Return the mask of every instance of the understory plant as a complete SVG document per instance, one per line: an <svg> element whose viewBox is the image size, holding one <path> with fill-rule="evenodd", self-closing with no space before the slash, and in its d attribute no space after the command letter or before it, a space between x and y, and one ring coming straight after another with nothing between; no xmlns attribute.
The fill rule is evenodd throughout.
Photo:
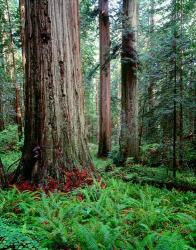
<svg viewBox="0 0 196 250"><path fill-rule="evenodd" d="M46 194L42 192L20 192L15 188L8 191L0 191L0 215L7 227L16 227L21 237L26 237L32 242L32 246L38 244L40 248L49 249L87 249L91 250L102 249L166 249L170 250L181 249L194 249L195 245L196 229L195 211L196 205L195 198L195 194L190 192L182 193L175 191L162 190L149 186L142 186L123 182L119 180L105 178L102 183L95 181L93 185L80 188L67 194L61 193L54 193Z"/></svg>

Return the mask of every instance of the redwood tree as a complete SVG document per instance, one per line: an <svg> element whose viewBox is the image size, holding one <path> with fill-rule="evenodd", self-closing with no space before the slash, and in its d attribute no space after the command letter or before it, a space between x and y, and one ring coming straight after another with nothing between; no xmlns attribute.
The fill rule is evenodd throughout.
<svg viewBox="0 0 196 250"><path fill-rule="evenodd" d="M110 98L110 57L109 59L110 51L110 40L109 23L108 4L109 6L108 0L99 0L99 19L100 41L100 105L99 128L99 142L98 157L106 157L111 150L111 119Z"/></svg>
<svg viewBox="0 0 196 250"><path fill-rule="evenodd" d="M122 24L123 28L122 41L122 51L121 55L122 73L121 71L122 76L121 89L122 94L121 101L121 123L120 146L120 151L123 162L127 157L131 157L138 158L138 95L137 66L138 67L136 45L137 47L137 30L136 32L137 24L137 13L138 11L137 0L123 0L123 9Z"/></svg>
<svg viewBox="0 0 196 250"><path fill-rule="evenodd" d="M155 99L154 95L155 85L155 80L154 73L152 67L152 63L149 68L149 74L148 93L148 110L149 116L148 123L147 134L149 138L152 138L155 130L154 125L154 120L151 118L154 117L154 113ZM155 1L153 0L150 1L149 18L149 42L148 40L149 46L149 55L152 59L153 61L154 55L153 49L154 47L154 23L155 5ZM153 66L155 67L154 64Z"/></svg>
<svg viewBox="0 0 196 250"><path fill-rule="evenodd" d="M24 68L25 66L25 0L19 0L20 17L21 25L21 34L22 50L22 58Z"/></svg>
<svg viewBox="0 0 196 250"><path fill-rule="evenodd" d="M20 177L34 182L43 183L51 177L59 183L62 184L66 182L65 171L71 171L76 168L81 169L91 170L92 164L87 146L83 108L83 95L81 71L80 56L78 0L47 0L43 1L37 0L25 0L25 45L26 49L25 54L26 58L25 107L25 139L21 164L16 173L16 178Z"/></svg>

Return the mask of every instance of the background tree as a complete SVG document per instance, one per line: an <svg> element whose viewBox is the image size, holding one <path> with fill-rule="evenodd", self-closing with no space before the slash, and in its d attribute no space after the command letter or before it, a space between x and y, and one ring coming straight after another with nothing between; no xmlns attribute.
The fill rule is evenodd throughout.
<svg viewBox="0 0 196 250"><path fill-rule="evenodd" d="M10 9L8 1L6 0L6 6L7 14L6 12L9 28L9 40L10 38L9 47L9 51L11 59L10 66L10 72L11 80L13 84L15 93L14 104L15 116L15 119L14 119L18 127L18 131L19 139L20 141L22 138L22 114L20 102L20 88L17 83L16 64L16 60L14 48L14 42L12 28L12 24L11 20Z"/></svg>
<svg viewBox="0 0 196 250"><path fill-rule="evenodd" d="M121 66L122 68L121 74L122 79L121 86L121 94L122 92L121 103L122 108L121 115L121 123L120 146L120 151L123 159L130 157L138 158L138 88L137 69L138 65L137 52L137 30L137 21L138 5L136 0L123 0L123 23L122 46L121 60L122 64Z"/></svg>
<svg viewBox="0 0 196 250"><path fill-rule="evenodd" d="M95 144L97 144L98 138L98 126L99 102L98 98L99 93L98 92L99 82L98 67L99 61L98 56L99 48L98 25L98 11L97 0L84 0L80 2L81 29L80 33L81 39L81 48L82 70L84 82L85 106L85 118L87 133L88 142Z"/></svg>
<svg viewBox="0 0 196 250"><path fill-rule="evenodd" d="M188 111L190 108L192 115L194 112L194 102L190 94L190 80L192 59L192 54L194 50L191 42L195 34L192 19L193 11L195 7L194 1L170 1L161 3L158 1L154 1L154 28L153 33L149 33L151 25L148 21L152 13L148 10L152 8L152 1L141 1L140 12L140 28L139 32L140 64L139 80L140 84L139 88L140 96L140 121L143 121L142 132L143 136L141 144L143 149L148 144L157 143L160 151L159 158L159 164L162 159L165 165L172 167L173 155L173 150L174 120L176 120L176 162L177 168L184 168L193 166L194 157L193 150L193 141L190 135L194 133L190 126ZM154 84L153 99L154 97L153 109L149 110L147 105L143 106L148 95L148 86L146 83L146 78L150 83L152 76ZM149 128L149 121L150 121L152 133L148 134ZM174 111L176 108L176 119L174 119ZM193 30L192 35L188 34L189 30Z"/></svg>
<svg viewBox="0 0 196 250"><path fill-rule="evenodd" d="M110 97L111 99L110 92L110 41L109 18L109 12L108 14L109 0L99 0L99 21L100 43L100 103L99 130L99 140L98 157L107 157L109 152L111 151L111 124Z"/></svg>
<svg viewBox="0 0 196 250"><path fill-rule="evenodd" d="M22 124L21 121L21 104L22 94L21 78L22 74L20 60L20 40L19 34L20 30L19 27L20 23L19 16L17 10L18 10L17 1L14 1L10 4L9 2L1 0L0 3L0 29L1 33L0 44L0 68L1 76L0 80L1 96L1 103L2 111L1 116L3 120L5 125L18 123L18 127L19 137L21 137Z"/></svg>

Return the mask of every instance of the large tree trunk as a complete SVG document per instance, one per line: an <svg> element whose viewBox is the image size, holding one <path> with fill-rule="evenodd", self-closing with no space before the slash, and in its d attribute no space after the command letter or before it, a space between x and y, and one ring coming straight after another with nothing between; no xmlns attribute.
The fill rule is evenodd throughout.
<svg viewBox="0 0 196 250"><path fill-rule="evenodd" d="M26 0L25 5L26 25L25 23L26 67L25 98L25 139L21 164L22 168L16 174L28 180L43 183L50 177L62 184L66 182L65 177L65 171L71 171L76 168L81 169L91 170L92 164L87 145L85 130L83 97L83 93L80 60L79 26L78 0L49 0L45 1L35 0Z"/></svg>
<svg viewBox="0 0 196 250"><path fill-rule="evenodd" d="M110 43L109 23L108 6L108 0L99 0L99 18L100 40L100 102L99 133L99 142L98 157L106 157L111 150L111 120L110 97Z"/></svg>
<svg viewBox="0 0 196 250"><path fill-rule="evenodd" d="M120 150L122 158L125 159L128 157L138 158L138 92L137 69L137 54L136 50L137 42L137 30L136 32L137 24L137 10L138 12L137 0L123 0L123 25L122 48L122 55L121 53L122 61L122 78L121 89L122 93L121 104L121 123L120 146Z"/></svg>

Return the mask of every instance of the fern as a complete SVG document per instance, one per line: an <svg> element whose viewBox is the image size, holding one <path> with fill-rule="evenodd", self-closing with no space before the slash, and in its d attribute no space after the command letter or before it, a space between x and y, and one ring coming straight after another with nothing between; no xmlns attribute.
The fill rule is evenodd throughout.
<svg viewBox="0 0 196 250"><path fill-rule="evenodd" d="M42 192L38 193L26 192L21 193L16 189L5 191L0 191L0 213L3 218L2 222L10 228L17 228L20 237L28 237L39 244L39 248L58 249L99 249L103 250L118 249L122 250L163 249L190 249L195 247L195 195L190 192L185 194L174 191L161 190L153 187L130 184L111 178L105 178L106 186L103 190L100 186L100 183L96 182L92 186L84 187L74 191L68 195L57 193L46 195ZM78 200L78 194L83 197L83 200ZM177 248L173 247L171 242L174 242ZM178 247L180 243L183 248Z"/></svg>
<svg viewBox="0 0 196 250"><path fill-rule="evenodd" d="M91 250L99 250L99 247L94 236L91 232L90 230L89 230L84 226L78 224L75 228L75 233L80 245L81 248L82 246L82 249Z"/></svg>

